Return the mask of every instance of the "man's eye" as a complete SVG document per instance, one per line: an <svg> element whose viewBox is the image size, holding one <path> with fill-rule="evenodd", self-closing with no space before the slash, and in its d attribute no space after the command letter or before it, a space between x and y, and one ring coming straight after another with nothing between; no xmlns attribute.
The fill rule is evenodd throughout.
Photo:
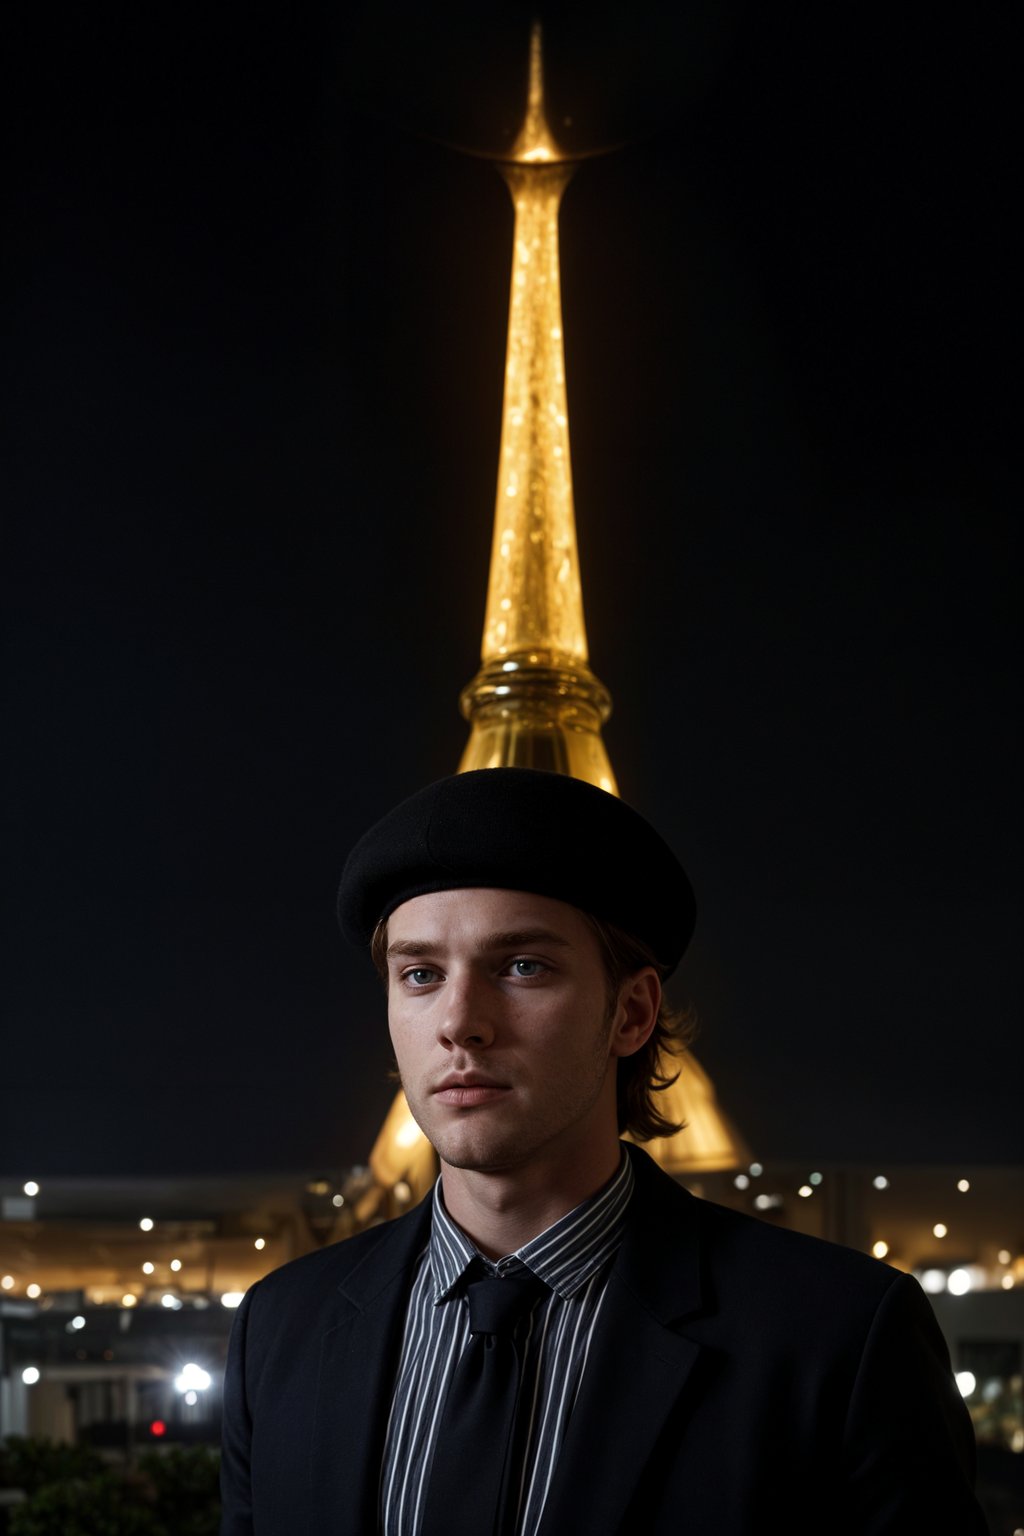
<svg viewBox="0 0 1024 1536"><path fill-rule="evenodd" d="M527 959L518 959L511 962L510 970L513 975L524 979L530 979L543 973L545 967L543 963L537 960Z"/></svg>
<svg viewBox="0 0 1024 1536"><path fill-rule="evenodd" d="M434 969L425 967L415 967L403 973L403 980L415 987L427 986L437 979L438 974Z"/></svg>

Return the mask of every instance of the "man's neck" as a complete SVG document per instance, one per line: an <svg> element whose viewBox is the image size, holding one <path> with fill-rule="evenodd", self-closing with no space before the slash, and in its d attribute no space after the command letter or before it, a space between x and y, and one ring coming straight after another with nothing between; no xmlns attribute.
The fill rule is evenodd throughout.
<svg viewBox="0 0 1024 1536"><path fill-rule="evenodd" d="M496 1260L517 1251L607 1184L621 1164L621 1145L616 1138L604 1157L581 1168L552 1167L542 1163L504 1172L453 1168L441 1161L445 1208L452 1219L486 1257Z"/></svg>

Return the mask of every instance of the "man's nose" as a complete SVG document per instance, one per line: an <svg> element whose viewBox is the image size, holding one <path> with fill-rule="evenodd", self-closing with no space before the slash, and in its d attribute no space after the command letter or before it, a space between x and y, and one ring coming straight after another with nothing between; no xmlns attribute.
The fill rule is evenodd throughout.
<svg viewBox="0 0 1024 1536"><path fill-rule="evenodd" d="M444 1006L439 1023L439 1032L443 1043L453 1046L488 1046L494 1038L494 1023L488 989L482 979L469 974L458 975L450 974L444 989Z"/></svg>

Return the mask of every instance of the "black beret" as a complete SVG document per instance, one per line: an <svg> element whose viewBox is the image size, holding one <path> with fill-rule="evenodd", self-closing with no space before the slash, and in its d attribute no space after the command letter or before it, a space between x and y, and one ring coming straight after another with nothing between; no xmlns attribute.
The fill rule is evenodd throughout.
<svg viewBox="0 0 1024 1536"><path fill-rule="evenodd" d="M684 870L667 844L643 817L617 797L586 782L562 774L523 768L494 768L461 773L431 784L394 807L357 842L345 864L338 897L338 917L343 933L356 944L368 944L379 921L412 897L446 889L481 887L518 890L559 899L612 924L646 943L669 973L676 967L693 933L696 913L694 894Z"/></svg>

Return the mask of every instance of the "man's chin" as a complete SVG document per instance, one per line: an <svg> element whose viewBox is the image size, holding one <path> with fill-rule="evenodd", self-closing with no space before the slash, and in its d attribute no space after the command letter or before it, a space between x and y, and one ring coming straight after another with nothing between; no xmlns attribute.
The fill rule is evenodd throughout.
<svg viewBox="0 0 1024 1536"><path fill-rule="evenodd" d="M499 1173L508 1171L520 1165L523 1159L524 1149L521 1142L484 1141L472 1141L466 1137L443 1135L432 1142L441 1162L454 1169L484 1173Z"/></svg>

